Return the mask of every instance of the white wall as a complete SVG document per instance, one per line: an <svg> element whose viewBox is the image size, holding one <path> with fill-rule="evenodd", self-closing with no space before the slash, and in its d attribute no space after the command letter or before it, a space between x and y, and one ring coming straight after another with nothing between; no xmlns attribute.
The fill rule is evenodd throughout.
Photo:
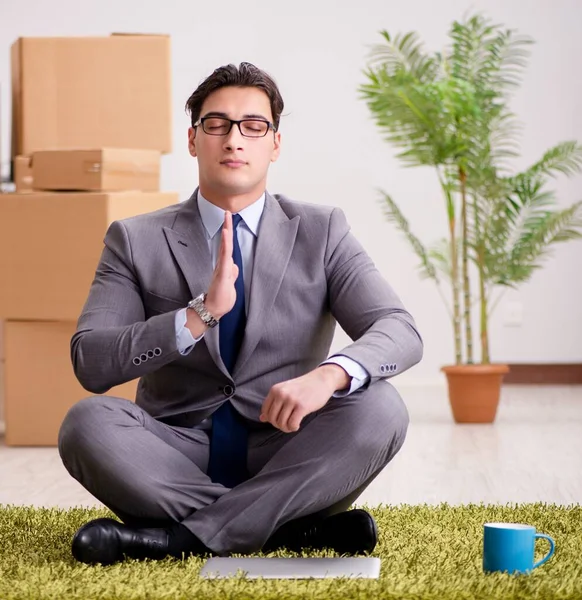
<svg viewBox="0 0 582 600"><path fill-rule="evenodd" d="M400 378L401 382L426 383L441 381L439 366L452 360L451 333L441 301L430 282L421 282L415 274L415 260L407 246L383 218L375 189L380 187L391 193L406 211L419 235L428 242L445 234L445 222L439 190L431 172L404 169L394 160L391 148L381 140L363 102L357 96L369 45L381 41L377 32L384 27L391 32L417 30L432 50L442 48L450 22L471 9L483 10L494 19L537 40L523 86L515 98L514 108L524 122L523 155L517 166L527 166L553 144L564 139L582 139L582 78L580 74L582 5L578 0L482 0L470 3L459 0L411 0L407 2L324 0L281 2L262 0L207 2L166 1L149 4L136 0L102 0L92 3L69 0L3 1L0 6L0 62L2 157L9 152L9 47L18 36L105 35L113 31L171 33L173 57L174 152L163 160L163 189L178 190L185 199L197 183L197 167L186 151L187 118L182 108L191 91L216 67L227 62L251 61L272 74L279 84L286 104L282 122L283 154L271 171L269 189L300 200L340 206L345 210L355 233L417 320L425 341L424 362ZM561 248L528 285L504 298L493 324L492 350L495 361L529 362L582 361L582 243L577 242ZM505 303L516 299L524 304L524 326L508 329L502 323ZM556 185L564 204L582 197L582 176L568 182L558 181ZM334 348L345 340L339 335Z"/></svg>

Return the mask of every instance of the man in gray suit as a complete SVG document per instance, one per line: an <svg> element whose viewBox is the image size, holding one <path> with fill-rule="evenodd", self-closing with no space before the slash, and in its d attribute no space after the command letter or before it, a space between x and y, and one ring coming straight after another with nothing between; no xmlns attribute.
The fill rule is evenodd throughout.
<svg viewBox="0 0 582 600"><path fill-rule="evenodd" d="M353 555L374 549L378 536L373 517L363 510L346 510L400 449L408 426L407 410L389 379L416 364L422 357L422 342L412 318L351 232L341 209L302 203L266 192L267 168L279 157L282 99L273 79L252 64L217 68L195 91L186 104L193 122L188 131L188 151L198 160L199 187L187 202L113 223L105 236L103 254L71 344L73 366L80 383L94 395L72 406L60 429L59 451L68 472L122 520L98 519L83 526L73 538L73 555L82 562L110 564L123 559L211 553L221 555L277 549L328 548ZM136 403L105 395L111 387L139 378ZM327 359L336 320L354 342Z"/></svg>

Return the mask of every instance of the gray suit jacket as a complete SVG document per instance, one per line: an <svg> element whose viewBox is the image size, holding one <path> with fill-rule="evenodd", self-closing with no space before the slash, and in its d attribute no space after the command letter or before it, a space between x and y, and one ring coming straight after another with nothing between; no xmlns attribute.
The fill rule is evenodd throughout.
<svg viewBox="0 0 582 600"><path fill-rule="evenodd" d="M177 311L193 297L208 289L212 276L211 257L194 193L187 202L112 223L104 240L105 245L90 292L70 345L75 374L84 388L99 395L119 384L139 378L136 403L156 418L173 425L192 426L207 418L234 391L232 402L246 418L258 422L262 403L273 384L308 373L327 357L337 321L354 342L338 352L360 363L372 375L369 383L401 373L422 359L422 341L412 318L351 232L341 209L295 202L281 195L267 195L257 239L245 337L231 377L219 356L218 327L209 330L188 356L182 356L177 349L174 319Z"/></svg>

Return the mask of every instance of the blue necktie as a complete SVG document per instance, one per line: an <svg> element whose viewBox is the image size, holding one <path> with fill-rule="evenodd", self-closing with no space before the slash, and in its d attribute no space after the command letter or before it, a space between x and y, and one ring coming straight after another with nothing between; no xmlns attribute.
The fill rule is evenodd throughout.
<svg viewBox="0 0 582 600"><path fill-rule="evenodd" d="M236 411L228 399L212 416L212 425L208 474L212 481L231 488L248 479L247 468L247 452L248 432L242 418ZM235 284L236 300L232 310L221 318L219 324L219 343L221 356L226 367L231 374L243 339L246 322L243 269L241 250L238 241L237 228L243 218L236 213L233 217L233 260L240 270Z"/></svg>

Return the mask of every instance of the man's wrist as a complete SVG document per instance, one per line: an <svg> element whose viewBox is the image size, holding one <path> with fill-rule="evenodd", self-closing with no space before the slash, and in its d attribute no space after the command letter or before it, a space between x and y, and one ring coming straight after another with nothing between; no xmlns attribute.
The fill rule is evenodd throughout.
<svg viewBox="0 0 582 600"><path fill-rule="evenodd" d="M352 379L345 370L339 365L331 363L327 363L318 367L324 375L329 383L332 393L348 388Z"/></svg>
<svg viewBox="0 0 582 600"><path fill-rule="evenodd" d="M207 297L204 302L206 309L212 316L215 320L219 321L224 315L217 310L213 305L211 300Z"/></svg>
<svg viewBox="0 0 582 600"><path fill-rule="evenodd" d="M203 321L199 314L192 308L186 308L186 328L190 330L190 332L194 338L198 338L204 334L209 328L207 324Z"/></svg>

